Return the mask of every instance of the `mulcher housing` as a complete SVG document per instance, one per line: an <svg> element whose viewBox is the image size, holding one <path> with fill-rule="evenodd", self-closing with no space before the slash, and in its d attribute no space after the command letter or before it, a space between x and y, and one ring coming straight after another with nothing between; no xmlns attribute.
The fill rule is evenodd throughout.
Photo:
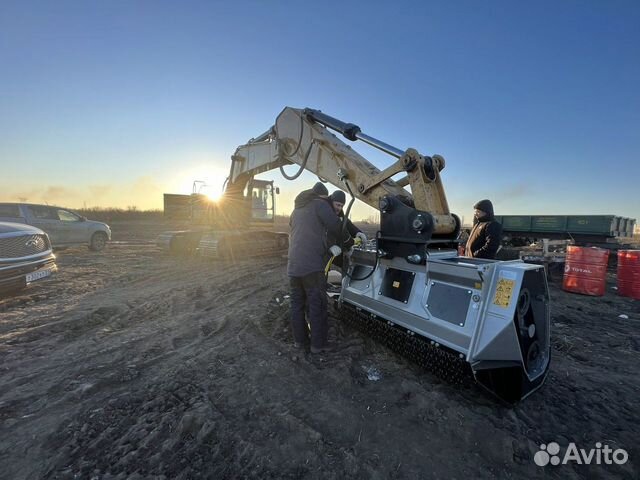
<svg viewBox="0 0 640 480"><path fill-rule="evenodd" d="M436 362L439 376L448 376L447 367L442 367L443 358L448 359L455 374L460 370L458 363L461 358L467 362L476 382L507 403L513 403L522 399L542 385L550 366L549 295L543 267L518 261L504 262L459 257L453 252L431 252L425 264L413 265L400 258L375 260L376 251L357 251L352 257L352 262L343 281L341 299L344 314L382 323L405 330L408 336L419 336L426 342L418 354Z"/></svg>

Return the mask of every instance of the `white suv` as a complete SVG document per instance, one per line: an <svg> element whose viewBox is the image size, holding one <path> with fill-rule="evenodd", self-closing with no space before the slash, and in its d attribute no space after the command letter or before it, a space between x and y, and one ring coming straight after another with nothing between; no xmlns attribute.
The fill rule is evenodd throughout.
<svg viewBox="0 0 640 480"><path fill-rule="evenodd" d="M89 220L82 216L64 208L46 205L15 203L0 203L0 221L29 224L36 227L47 233L54 248L82 244L87 244L92 251L101 251L111 239L111 230L109 226L103 223Z"/></svg>

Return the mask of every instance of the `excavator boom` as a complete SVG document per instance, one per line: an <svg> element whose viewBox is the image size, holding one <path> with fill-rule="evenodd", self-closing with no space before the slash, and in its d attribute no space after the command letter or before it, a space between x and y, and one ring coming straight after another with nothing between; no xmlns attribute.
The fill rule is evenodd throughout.
<svg viewBox="0 0 640 480"><path fill-rule="evenodd" d="M450 212L440 174L445 165L444 158L438 155L424 156L411 148L403 151L365 134L356 125L343 122L314 109L298 109L287 107L279 114L273 127L263 134L238 148L233 156L228 188L235 184L241 186L254 175L277 168L289 179L295 178L305 169L338 187L348 189L353 196L376 209L382 209L380 202L385 197L394 198L429 215L429 219L433 226L429 233L456 238L459 228L459 220ZM347 139L353 141L360 140L394 157L396 161L382 171L334 135L329 129L339 132ZM292 176L285 173L282 167L292 164L299 165L298 173ZM405 175L396 182L391 178L399 174ZM411 193L405 187L410 185Z"/></svg>

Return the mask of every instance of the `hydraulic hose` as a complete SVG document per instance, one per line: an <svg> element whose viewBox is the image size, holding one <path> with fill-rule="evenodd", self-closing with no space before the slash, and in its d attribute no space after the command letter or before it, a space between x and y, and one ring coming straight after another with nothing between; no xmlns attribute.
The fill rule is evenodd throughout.
<svg viewBox="0 0 640 480"><path fill-rule="evenodd" d="M343 238L346 231L346 223L349 216L351 208L355 200L352 190L347 181L345 180L346 187L349 192L351 199L348 206L344 216L343 223L343 228L342 232ZM368 274L361 278L355 278L348 273L348 266L347 264L345 270L345 275L352 279L352 280L359 281L365 280L370 277L377 268L378 264L379 257L376 251L375 264L372 270Z"/></svg>
<svg viewBox="0 0 640 480"><path fill-rule="evenodd" d="M306 165L311 153L311 151L316 142L315 138L309 146L307 150L304 158L302 162L298 171L292 176L287 175L284 170L281 164L279 168L282 175L285 179L290 180L294 180L298 178L306 168ZM283 155L281 155L286 158L288 156ZM297 151L299 147L295 150ZM293 154L290 156L289 157L293 156Z"/></svg>

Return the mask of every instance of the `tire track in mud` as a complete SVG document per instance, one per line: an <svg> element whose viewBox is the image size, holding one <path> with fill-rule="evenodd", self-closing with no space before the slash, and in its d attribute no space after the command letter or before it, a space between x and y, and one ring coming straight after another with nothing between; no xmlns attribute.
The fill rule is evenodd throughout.
<svg viewBox="0 0 640 480"><path fill-rule="evenodd" d="M245 313L250 316L253 310L254 318L260 310L259 305L266 303L270 298L272 284L248 285L249 280L256 279L252 267L245 273L235 272L232 278L234 284L231 288L213 285L209 290L202 288L193 290L193 295L189 294L189 286L172 295L174 311L177 305L180 308L189 306L189 301L196 300L192 305L193 311L182 314L184 320L190 317L198 318L204 311L209 317L218 315L232 306L244 305L240 310L241 314L235 313L233 325L236 327L230 332L225 332L225 338L218 340L228 347L228 337L242 335L248 327L256 325L256 321L243 321L242 314ZM211 472L213 474L222 474L230 469L235 475L249 472L250 476L263 471L268 472L260 462L264 455L256 455L256 439L240 434L231 434L230 430L237 427L236 422L242 419L232 419L236 410L232 407L227 409L224 417L226 419L224 428L227 432L224 437L218 435L212 445L228 443L229 437L234 438L232 442L233 448L220 450L217 454L213 452L214 465L219 465L218 469ZM195 363L210 360L211 352L194 351L193 345L200 341L192 332L186 332L186 337L189 341L179 345L174 345L177 350L185 350L180 363L191 360ZM223 316L222 323L208 335L202 335L206 339L213 334L220 334L229 324L231 315L227 314ZM299 421L283 417L283 428L291 429L292 424L299 425ZM228 374L220 374L218 378L230 378L234 383L238 377L234 374ZM117 473L118 469L128 462L121 460L120 466L116 465L109 473ZM115 449L118 455L127 457L130 452ZM156 356L146 360L145 364L157 361L160 357ZM292 473L300 472L300 466L296 464L292 467ZM98 430L83 426L85 432L97 432ZM318 433L303 434L304 439L310 436L317 437ZM82 474L82 460L78 462L79 468L76 472ZM250 299L258 300L258 308L252 303L248 303ZM224 362L228 362L227 353L222 350ZM225 296L223 301L218 301L222 290ZM98 441L99 446L109 442L103 439ZM172 470L164 464L161 471ZM305 431L313 432L313 427L305 427ZM207 448L208 457L212 457L212 450ZM210 301L218 299L214 306L209 305ZM180 377L186 374L182 372L175 375ZM129 316L130 312L124 312L123 316ZM186 338L178 336L173 338L173 342L177 338ZM219 276L228 280L229 276ZM175 302L176 295L181 299ZM207 434L201 434L201 437L206 438ZM198 300L202 301L199 309ZM123 434L126 438L128 434L124 432ZM197 449L203 449L202 444ZM66 453L73 454L75 450ZM166 314L166 307L162 313ZM90 452L89 457L94 456ZM189 463L193 465L191 458ZM199 277L195 282L199 282ZM192 285L195 280L191 280ZM176 364L176 359L172 359ZM221 456L218 460L217 455ZM272 447L276 447L275 443ZM226 465L223 469L222 465Z"/></svg>
<svg viewBox="0 0 640 480"><path fill-rule="evenodd" d="M67 473L81 476L138 472L151 475L161 472L172 477L180 475L207 478L241 477L254 478L296 478L311 471L300 464L291 451L282 451L280 443L284 434L290 444L300 446L315 442L322 448L309 459L319 460L328 454L339 460L351 453L329 444L323 446L326 429L318 419L310 422L304 415L293 414L293 400L283 405L264 390L265 384L243 374L243 367L232 363L216 365L214 376L196 367L203 358L199 358L188 368L183 368L173 376L174 380L163 383L147 383L143 396L132 393L125 394L98 413L91 411L73 421L67 433L48 439L54 445L89 445L84 448L75 448L50 467L49 473ZM227 398L222 392L231 388L237 389L238 398ZM366 471L373 473L373 468L357 467L353 458L354 473ZM151 417L163 411L161 421L148 421L150 412L154 412ZM146 453L150 444L157 453L151 456ZM149 423L163 426L149 432ZM282 386L274 385L270 390L280 390ZM116 447L105 451L105 444ZM100 427L99 422L104 422L107 428ZM273 411L281 412L274 419Z"/></svg>
<svg viewBox="0 0 640 480"><path fill-rule="evenodd" d="M214 284L212 288L213 294L217 296L217 290L225 290L225 301L220 305L203 294L204 290L200 285L193 289L188 285L176 290L170 286L159 287L150 295L148 290L141 296L131 299L128 287L121 287L120 291L108 293L110 302L117 302L118 296L130 298L125 303L98 307L92 310L83 309L69 318L64 318L34 327L8 343L12 345L21 344L37 344L40 339L47 336L47 343L54 343L56 334L63 335L57 341L65 343L65 349L69 350L76 340L82 344L85 336L99 328L98 336L101 341L107 337L131 335L131 330L136 326L142 324L144 333L140 333L134 341L141 342L160 333L169 331L176 326L170 317L178 312L187 319L200 316L198 310L205 310L208 317L217 314L229 305L245 300L268 287L259 287L253 291L242 287L228 289L218 288ZM104 354L120 349L121 345L117 344L107 348L102 348L96 353L83 356L86 361L92 361ZM219 332L226 322L213 326L213 322L207 322L209 334ZM190 281L192 286L207 278L207 271L195 278L190 273ZM252 272L234 276L233 281L244 281L252 277ZM145 332L144 325L148 322L153 322L154 327ZM182 341L177 337L173 337L174 348ZM192 331L185 335L192 339L198 337ZM99 300L90 303L108 303ZM33 347L40 348L41 344ZM225 277L218 275L218 279Z"/></svg>
<svg viewBox="0 0 640 480"><path fill-rule="evenodd" d="M184 357L192 357L200 339L215 337L228 325L230 316L222 315L221 321L216 320L225 309L237 302L247 301L257 292L266 290L265 286L247 290L247 284L255 278L255 264L247 264L230 275L228 271L212 270L208 264L199 270L175 270L175 266L170 264L171 271L125 277L119 277L108 292L98 291L83 295L68 309L52 304L53 315L17 332L9 349L20 352L6 354L15 369L14 380L5 378L3 383L13 394L0 400L0 406L7 416L21 414L29 419L43 411L65 410L71 403L93 396L100 398L130 387L131 382L139 384L141 373L154 365L162 365L164 361L181 362L172 357L181 352ZM48 350L56 350L56 344L61 347L40 367L25 365L30 371L24 375L20 372L20 358L46 345ZM41 387L34 393L15 388L17 383L27 386L37 384ZM37 401L45 387L47 401ZM135 364L131 360L131 351L135 351ZM265 267L272 270L274 261ZM51 297L41 300L53 303ZM90 339L97 345L92 349ZM62 372L51 376L52 371Z"/></svg>

